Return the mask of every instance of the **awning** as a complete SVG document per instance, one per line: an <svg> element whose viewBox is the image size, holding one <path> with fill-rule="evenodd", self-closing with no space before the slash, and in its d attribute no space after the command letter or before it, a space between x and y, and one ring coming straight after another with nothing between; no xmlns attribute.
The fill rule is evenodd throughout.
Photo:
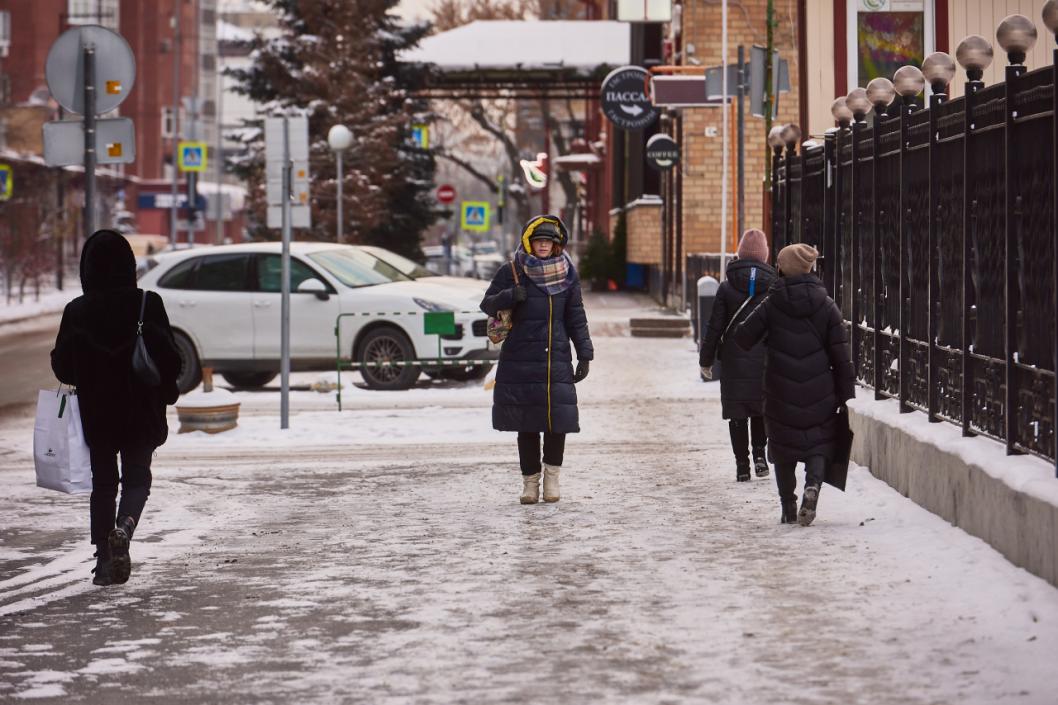
<svg viewBox="0 0 1058 705"><path fill-rule="evenodd" d="M487 97L491 95L515 96L596 97L602 80L612 68L630 64L631 55L630 24L612 21L565 20L551 21L527 20L479 20L455 29L425 38L418 47L403 53L401 61L431 65L427 93L433 97Z"/></svg>

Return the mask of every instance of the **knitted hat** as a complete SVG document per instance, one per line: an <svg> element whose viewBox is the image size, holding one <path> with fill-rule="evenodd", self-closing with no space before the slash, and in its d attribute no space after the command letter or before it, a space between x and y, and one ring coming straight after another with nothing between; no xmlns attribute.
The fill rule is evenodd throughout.
<svg viewBox="0 0 1058 705"><path fill-rule="evenodd" d="M568 232L563 222L557 216L549 215L541 215L535 217L528 222L523 229L522 236L522 246L527 253L531 253L530 240L541 238L550 240L564 247L568 240Z"/></svg>
<svg viewBox="0 0 1058 705"><path fill-rule="evenodd" d="M740 260L754 260L767 263L769 258L769 252L767 240L765 233L758 229L749 229L744 232L738 246L737 255Z"/></svg>
<svg viewBox="0 0 1058 705"><path fill-rule="evenodd" d="M806 274L811 272L819 253L814 247L802 243L798 243L783 248L779 253L777 258L778 268L783 276L794 276Z"/></svg>

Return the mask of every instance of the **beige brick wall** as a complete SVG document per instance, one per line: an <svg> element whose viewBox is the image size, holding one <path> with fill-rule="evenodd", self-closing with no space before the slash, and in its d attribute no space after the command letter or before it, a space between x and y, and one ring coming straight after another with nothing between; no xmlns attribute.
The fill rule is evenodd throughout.
<svg viewBox="0 0 1058 705"><path fill-rule="evenodd" d="M662 205L660 199L640 199L632 203L626 208L627 220L627 262L648 265L659 265L661 260L661 219Z"/></svg>
<svg viewBox="0 0 1058 705"><path fill-rule="evenodd" d="M728 166L729 182L728 219L721 229L722 131L722 108L700 108L683 110L682 146L684 163L683 205L684 252L720 252L721 232L727 234L730 249L738 239L735 230L737 208L736 195L736 155L734 109L730 114L731 137ZM765 121L749 115L749 98L745 100L746 120L746 148L745 201L746 227L758 227L768 231L763 222L763 181L767 167ZM718 65L721 60L721 5L692 2L684 6L684 45L693 44L696 51L692 56L706 66ZM776 47L790 65L791 91L780 96L778 124L798 121L798 81L795 3L776 3L776 18L779 24L775 31ZM738 44L745 46L747 61L752 44L766 44L765 0L745 0L729 8L728 62L736 63ZM716 137L706 137L706 130L716 127Z"/></svg>

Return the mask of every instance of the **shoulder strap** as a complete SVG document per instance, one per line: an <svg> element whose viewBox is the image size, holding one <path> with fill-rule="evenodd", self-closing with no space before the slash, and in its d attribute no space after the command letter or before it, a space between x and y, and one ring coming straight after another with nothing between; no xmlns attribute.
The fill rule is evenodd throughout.
<svg viewBox="0 0 1058 705"><path fill-rule="evenodd" d="M752 296L748 296L736 311L734 315L729 322L722 333L718 342L718 346L722 346L728 333L741 313L753 298Z"/></svg>
<svg viewBox="0 0 1058 705"><path fill-rule="evenodd" d="M519 285L520 284L518 275L517 268L512 257L509 261L514 279L515 285Z"/></svg>
<svg viewBox="0 0 1058 705"><path fill-rule="evenodd" d="M142 290L141 304L137 326L137 335L142 335L142 330L144 321L145 309L146 306L147 290Z"/></svg>

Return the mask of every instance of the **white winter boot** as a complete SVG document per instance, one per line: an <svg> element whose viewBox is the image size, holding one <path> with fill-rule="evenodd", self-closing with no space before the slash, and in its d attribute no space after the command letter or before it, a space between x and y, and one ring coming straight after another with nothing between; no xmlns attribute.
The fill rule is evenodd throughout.
<svg viewBox="0 0 1058 705"><path fill-rule="evenodd" d="M523 474L523 488L520 498L520 504L533 504L538 502L540 497L540 489L541 473L526 476Z"/></svg>
<svg viewBox="0 0 1058 705"><path fill-rule="evenodd" d="M561 467L550 465L545 463L543 467L543 473L544 477L543 484L543 498L545 502L556 502L560 500L559 477Z"/></svg>

